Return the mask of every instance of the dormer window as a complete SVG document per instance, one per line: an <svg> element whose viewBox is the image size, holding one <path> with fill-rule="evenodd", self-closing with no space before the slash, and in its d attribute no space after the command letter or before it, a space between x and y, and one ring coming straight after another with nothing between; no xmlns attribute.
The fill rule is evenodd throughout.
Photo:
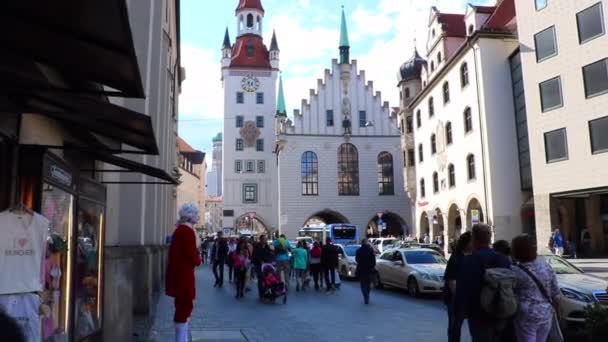
<svg viewBox="0 0 608 342"><path fill-rule="evenodd" d="M247 57L254 57L254 47L253 43L250 42L246 44L246 53Z"/></svg>
<svg viewBox="0 0 608 342"><path fill-rule="evenodd" d="M248 14L247 17L247 28L251 29L252 27L253 29L254 22L254 18L252 14Z"/></svg>
<svg viewBox="0 0 608 342"><path fill-rule="evenodd" d="M471 35L473 34L474 30L474 25L472 24L471 23L468 27L468 34Z"/></svg>

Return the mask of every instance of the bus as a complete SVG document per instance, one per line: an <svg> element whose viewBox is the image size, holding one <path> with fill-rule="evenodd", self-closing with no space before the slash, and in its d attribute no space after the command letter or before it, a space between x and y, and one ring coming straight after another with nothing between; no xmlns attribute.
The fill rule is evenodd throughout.
<svg viewBox="0 0 608 342"><path fill-rule="evenodd" d="M335 224L331 224L321 227L304 227L299 230L298 235L300 237L309 237L316 241L320 241L325 242L327 237L331 238L334 243L343 245L352 244L357 244L359 240L358 229L356 225L340 223Z"/></svg>

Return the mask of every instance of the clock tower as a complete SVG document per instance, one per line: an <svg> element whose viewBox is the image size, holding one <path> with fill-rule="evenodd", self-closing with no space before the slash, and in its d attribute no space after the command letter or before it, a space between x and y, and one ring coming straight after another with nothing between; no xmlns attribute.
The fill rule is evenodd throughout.
<svg viewBox="0 0 608 342"><path fill-rule="evenodd" d="M224 93L224 137L223 164L224 228L231 228L233 233L253 231L259 233L272 233L278 228L278 184L276 155L274 154L277 81L279 70L279 48L274 31L269 49L265 44L262 37L264 25L264 9L260 0L239 0L236 10L236 42L231 44L228 27L225 33L222 49L222 82Z"/></svg>

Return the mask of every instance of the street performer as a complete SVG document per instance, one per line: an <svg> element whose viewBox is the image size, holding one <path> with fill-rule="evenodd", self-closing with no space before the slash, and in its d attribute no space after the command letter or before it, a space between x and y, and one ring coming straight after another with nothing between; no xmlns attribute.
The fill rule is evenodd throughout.
<svg viewBox="0 0 608 342"><path fill-rule="evenodd" d="M179 212L178 226L174 232L172 238L169 253L166 281L166 294L174 298L175 304L175 313L174 317L175 329L175 342L188 342L188 320L192 313L193 307L193 302L196 296L195 275L195 268L201 264L201 259L197 247L197 241L194 226L199 221L199 213L198 208L193 204L187 203L182 206Z"/></svg>

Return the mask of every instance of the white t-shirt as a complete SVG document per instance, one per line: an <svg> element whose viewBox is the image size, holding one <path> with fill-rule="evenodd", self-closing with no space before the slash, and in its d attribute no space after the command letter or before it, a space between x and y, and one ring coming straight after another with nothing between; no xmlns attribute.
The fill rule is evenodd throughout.
<svg viewBox="0 0 608 342"><path fill-rule="evenodd" d="M40 319L39 315L40 303L40 298L37 294L29 293L28 294L6 295L0 295L0 310L4 311L9 316L16 320L25 336L27 342L37 342L41 341L40 330Z"/></svg>
<svg viewBox="0 0 608 342"><path fill-rule="evenodd" d="M34 292L40 292L43 287L43 260L45 256L49 224L49 220L38 214L31 215L27 214L20 215L5 211L0 214L0 269L4 276L0 277L0 294L10 294Z"/></svg>

